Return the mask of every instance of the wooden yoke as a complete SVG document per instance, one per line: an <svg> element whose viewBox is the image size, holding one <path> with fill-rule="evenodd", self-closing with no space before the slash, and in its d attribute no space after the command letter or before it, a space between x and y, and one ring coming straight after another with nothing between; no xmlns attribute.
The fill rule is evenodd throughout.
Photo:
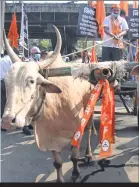
<svg viewBox="0 0 139 187"><path fill-rule="evenodd" d="M137 64L137 62L130 62L124 61L120 60L122 61L113 61L94 63L87 64L85 63L79 63L71 65L66 67L56 68L50 68L49 70L48 77L67 76L72 76L75 78L82 78L88 80L93 84L97 83L98 81L103 79L107 79L107 75L111 74L112 75L108 77L109 82L113 81L117 79L122 79L125 75L126 72L130 72Z"/></svg>

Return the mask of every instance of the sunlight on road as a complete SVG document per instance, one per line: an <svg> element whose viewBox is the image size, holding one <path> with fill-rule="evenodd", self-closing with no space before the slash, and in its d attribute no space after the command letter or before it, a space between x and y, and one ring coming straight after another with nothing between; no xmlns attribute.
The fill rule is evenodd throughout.
<svg viewBox="0 0 139 187"><path fill-rule="evenodd" d="M72 162L65 162L67 163L63 163L62 167L63 175L65 175L68 171L72 169ZM45 182L54 182L56 180L57 174L55 169L54 172L51 173L45 180ZM45 175L46 174L41 174L37 176L35 181L36 183L39 182L40 182L40 181Z"/></svg>
<svg viewBox="0 0 139 187"><path fill-rule="evenodd" d="M67 163L63 163L62 167L63 175L65 175L68 171L72 169L72 162L65 162ZM57 175L56 170L54 170L54 172L50 174L46 180L44 181L47 182L48 182L56 180L56 175L57 177L56 173Z"/></svg>
<svg viewBox="0 0 139 187"><path fill-rule="evenodd" d="M139 163L138 156L132 156L130 160L126 162L126 165L131 164L133 164L133 167L124 167L124 169L131 182L139 182Z"/></svg>
<svg viewBox="0 0 139 187"><path fill-rule="evenodd" d="M23 145L27 145L35 143L35 140L31 140L29 141L25 141L18 143L15 144Z"/></svg>
<svg viewBox="0 0 139 187"><path fill-rule="evenodd" d="M45 174L41 174L39 175L38 175L35 182L37 183L38 182L45 176Z"/></svg>

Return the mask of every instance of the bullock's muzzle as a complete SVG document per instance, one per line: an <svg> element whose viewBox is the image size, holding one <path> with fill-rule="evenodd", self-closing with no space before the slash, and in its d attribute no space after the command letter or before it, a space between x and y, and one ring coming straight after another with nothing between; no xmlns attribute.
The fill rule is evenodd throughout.
<svg viewBox="0 0 139 187"><path fill-rule="evenodd" d="M11 129L15 128L15 118L9 115L5 115L7 116L3 116L1 125L3 129Z"/></svg>

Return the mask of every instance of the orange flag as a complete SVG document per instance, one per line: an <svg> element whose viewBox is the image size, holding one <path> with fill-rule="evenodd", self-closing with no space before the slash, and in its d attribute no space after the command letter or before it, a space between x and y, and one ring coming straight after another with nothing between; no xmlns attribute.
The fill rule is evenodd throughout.
<svg viewBox="0 0 139 187"><path fill-rule="evenodd" d="M92 48L92 53L90 61L91 63L98 62L96 52L95 47ZM94 42L93 40L93 44L94 46Z"/></svg>
<svg viewBox="0 0 139 187"><path fill-rule="evenodd" d="M99 27L99 34L100 34L102 39L103 39L104 33L103 22L106 15L105 12L104 1L97 1L96 6L96 19L98 23Z"/></svg>
<svg viewBox="0 0 139 187"><path fill-rule="evenodd" d="M138 8L138 1L133 1L133 8Z"/></svg>
<svg viewBox="0 0 139 187"><path fill-rule="evenodd" d="M18 39L19 35L17 29L16 14L15 12L14 12L11 23L8 35L8 40L9 38L11 47L19 48L18 47Z"/></svg>
<svg viewBox="0 0 139 187"><path fill-rule="evenodd" d="M121 9L125 10L126 14L127 17L128 15L128 1L120 1L120 9Z"/></svg>

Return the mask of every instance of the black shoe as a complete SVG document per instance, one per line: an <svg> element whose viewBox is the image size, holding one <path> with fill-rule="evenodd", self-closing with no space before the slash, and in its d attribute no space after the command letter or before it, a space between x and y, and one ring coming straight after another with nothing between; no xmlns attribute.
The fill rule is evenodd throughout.
<svg viewBox="0 0 139 187"><path fill-rule="evenodd" d="M23 127L23 132L27 135L32 135L31 131L29 130L27 126Z"/></svg>
<svg viewBox="0 0 139 187"><path fill-rule="evenodd" d="M31 124L27 127L32 130L33 130L33 126Z"/></svg>
<svg viewBox="0 0 139 187"><path fill-rule="evenodd" d="M1 131L8 131L6 129L2 128L1 127Z"/></svg>

